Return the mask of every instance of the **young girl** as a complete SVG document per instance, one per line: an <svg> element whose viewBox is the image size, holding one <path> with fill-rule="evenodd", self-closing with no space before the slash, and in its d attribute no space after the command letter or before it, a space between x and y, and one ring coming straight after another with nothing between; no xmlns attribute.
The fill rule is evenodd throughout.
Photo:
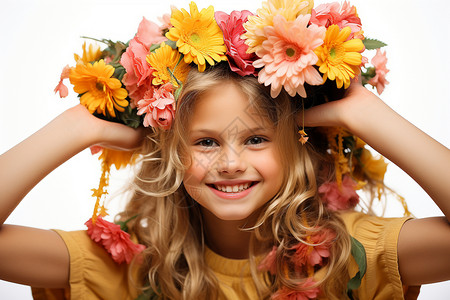
<svg viewBox="0 0 450 300"><path fill-rule="evenodd" d="M147 247L130 265L115 263L104 249L91 240L85 231L75 232L50 231L3 225L0 234L1 278L38 287L34 291L36 299L68 298L75 299L135 299L143 292L148 299L153 293L168 299L239 299L290 298L309 299L320 298L341 299L348 296L361 299L401 299L404 294L412 297L417 290L411 286L450 279L449 248L449 190L445 179L450 165L449 151L396 114L377 97L356 83L352 83L343 99L313 107L303 112L301 98L292 98L284 90L273 99L270 87L265 87L253 76L243 77L230 70L226 61L199 72L196 66L190 69L177 102L175 118L170 129L138 130L95 118L81 105L68 110L35 134L0 157L1 217L3 222L28 191L47 174L76 153L92 145L98 145L115 149L139 149L143 156L141 167L130 189L133 195L119 219L126 222L134 240ZM299 142L298 128L311 127L344 127L402 168L422 186L447 217L417 220L379 218L351 211L337 212L324 205L319 196L319 187L338 178L333 161L328 161L327 132L319 129L308 131L310 140L304 144ZM368 267L357 290L348 289L348 282L359 272L363 273L363 264ZM362 244L366 258L359 262L361 257L352 245L353 238Z"/></svg>

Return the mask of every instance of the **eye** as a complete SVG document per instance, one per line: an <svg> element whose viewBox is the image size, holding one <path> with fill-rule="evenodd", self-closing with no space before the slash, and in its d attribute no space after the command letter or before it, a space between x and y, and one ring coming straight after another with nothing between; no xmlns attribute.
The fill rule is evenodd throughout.
<svg viewBox="0 0 450 300"><path fill-rule="evenodd" d="M250 137L246 142L246 144L251 145L258 145L263 143L264 142L268 141L268 140L262 137L258 136L252 136L254 137Z"/></svg>
<svg viewBox="0 0 450 300"><path fill-rule="evenodd" d="M207 139L203 139L197 142L197 143L195 144L203 147L208 148L214 147L219 145L212 139L206 138Z"/></svg>

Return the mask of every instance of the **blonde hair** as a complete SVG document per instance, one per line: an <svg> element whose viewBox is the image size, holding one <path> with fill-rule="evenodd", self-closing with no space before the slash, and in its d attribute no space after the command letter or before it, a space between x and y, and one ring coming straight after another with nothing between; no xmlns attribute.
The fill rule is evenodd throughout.
<svg viewBox="0 0 450 300"><path fill-rule="evenodd" d="M276 196L264 206L254 227L250 229L251 237L249 259L256 288L261 299L269 298L272 293L282 285L298 289L298 283L305 280L305 276L290 270L287 277L283 268L279 267L276 275L261 275L256 266L261 250L268 252L277 245L277 265L281 266L291 254L292 245L301 242L307 243L307 236L326 228L337 234L330 249L331 253L325 266L325 275L318 282L327 298L338 299L344 295L348 276L347 267L350 254L350 238L342 221L336 214L327 210L318 198L317 187L324 180L316 175L324 162L319 150L299 143L294 115L300 108L300 102L283 93L276 99L271 99L269 90L258 83L256 77L241 77L230 71L226 63L200 73L193 68L189 74L177 104L176 117L172 128L167 131L154 129L148 136L143 146L140 168L130 188L132 196L124 212L119 215L121 221L137 215L128 225L130 232L142 244L146 245L139 274L142 286L148 286L164 299L217 299L221 293L218 281L203 259L205 244L203 233L202 218L199 206L187 193L182 183L184 173L190 162L186 131L196 100L212 88L226 82L231 82L247 96L251 105L257 112L256 116L261 116L275 125L284 176L282 187Z"/></svg>

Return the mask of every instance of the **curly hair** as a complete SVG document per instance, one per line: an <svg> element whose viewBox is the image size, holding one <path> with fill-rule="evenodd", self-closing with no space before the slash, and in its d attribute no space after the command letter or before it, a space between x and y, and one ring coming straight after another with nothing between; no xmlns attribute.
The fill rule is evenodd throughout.
<svg viewBox="0 0 450 300"><path fill-rule="evenodd" d="M302 145L298 140L295 116L301 108L300 102L283 93L276 99L271 99L269 90L251 76L241 77L232 72L222 64L201 73L193 68L189 74L178 101L175 121L171 129L166 131L154 129L149 133L142 149L142 158L139 164L140 168L129 188L132 196L125 209L118 217L123 220L131 216L138 215L129 224L130 233L142 244L146 245L139 274L143 288L149 287L164 299L217 299L221 294L218 280L205 262L204 255L205 245L201 212L199 206L186 191L183 185L184 173L191 163L186 132L196 101L212 88L229 81L246 95L258 115L274 124L279 148L284 176L281 189L262 209L255 225L247 230L251 233L249 256L252 276L260 299L266 299L283 285L298 290L298 283L305 281L308 275L291 268L286 272L287 260L292 254L292 245L300 243L308 243L308 235L324 230L334 231L336 238L332 241L330 252L317 283L329 299L340 299L344 295L348 276L347 267L351 248L350 237L340 217L335 213L327 210L318 198L317 187L327 179L321 170L329 170L333 167L324 157L323 137L316 135L312 144ZM277 274L261 273L257 267L261 254L270 251L275 244L277 248Z"/></svg>

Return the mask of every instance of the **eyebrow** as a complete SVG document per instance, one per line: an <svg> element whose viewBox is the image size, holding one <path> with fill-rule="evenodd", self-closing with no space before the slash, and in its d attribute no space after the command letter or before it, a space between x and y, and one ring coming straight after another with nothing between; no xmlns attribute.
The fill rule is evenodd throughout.
<svg viewBox="0 0 450 300"><path fill-rule="evenodd" d="M215 130L209 129L199 128L201 129L196 129L190 130L190 133L212 134L216 134L218 133L220 134L224 132L226 130L223 130L219 132ZM238 133L240 134L243 132L247 133L248 132L252 132L250 133L257 132L258 132L270 130L269 128L265 127L257 127L251 128L245 127L244 129L239 131Z"/></svg>

